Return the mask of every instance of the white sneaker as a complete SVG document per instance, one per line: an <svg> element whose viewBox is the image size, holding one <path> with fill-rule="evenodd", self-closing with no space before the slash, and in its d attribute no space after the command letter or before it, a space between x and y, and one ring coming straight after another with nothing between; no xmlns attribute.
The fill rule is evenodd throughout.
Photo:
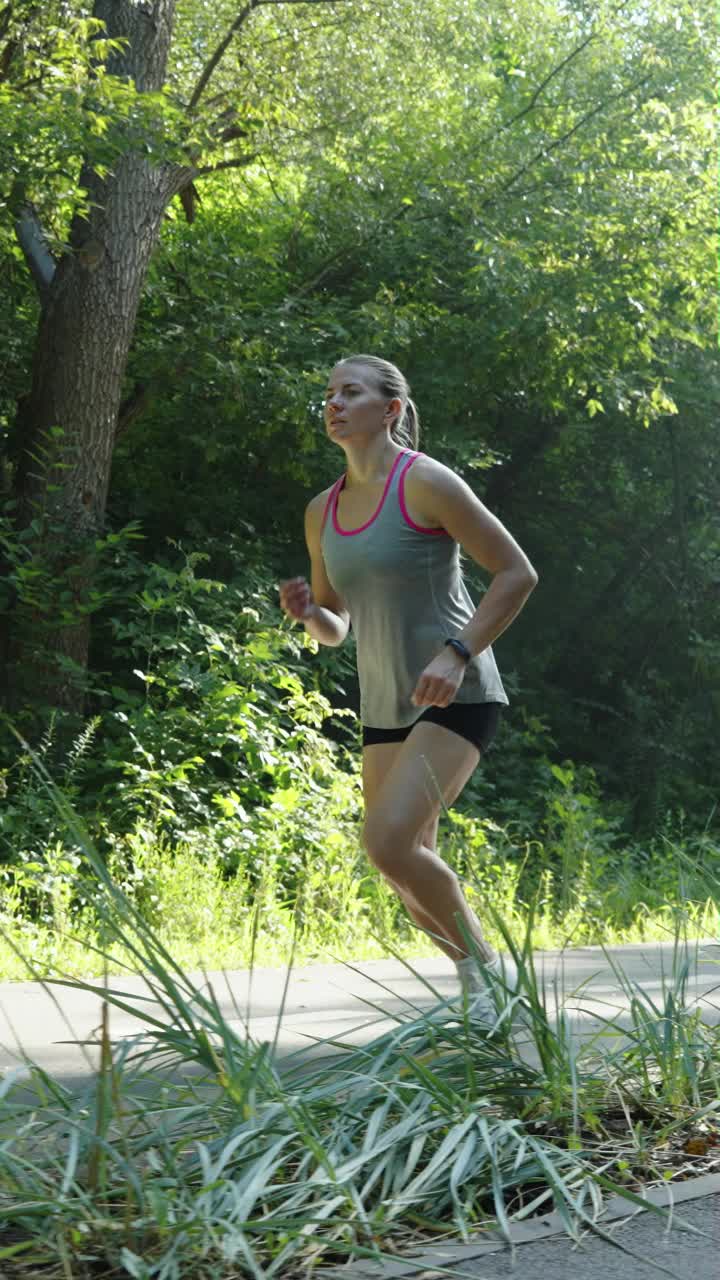
<svg viewBox="0 0 720 1280"><path fill-rule="evenodd" d="M518 992L518 975L517 966L511 956L498 954L493 962L483 965L476 964L473 968L472 977L462 984L468 995L468 1016L473 1022L483 1024L494 1030L500 1023L509 1003ZM486 978L487 971L492 972L493 978Z"/></svg>

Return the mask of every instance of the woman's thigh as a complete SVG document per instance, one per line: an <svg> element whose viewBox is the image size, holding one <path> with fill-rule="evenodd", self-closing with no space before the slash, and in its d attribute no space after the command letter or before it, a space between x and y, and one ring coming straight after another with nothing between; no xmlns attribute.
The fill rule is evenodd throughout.
<svg viewBox="0 0 720 1280"><path fill-rule="evenodd" d="M435 849L438 822L443 806L449 807L457 799L480 760L479 749L459 735L439 725L427 721L416 724L403 742L365 747L363 755L363 771L366 802L364 841L371 855L376 855L386 842L390 848L410 848L418 842ZM384 873L392 875L391 868L383 866Z"/></svg>
<svg viewBox="0 0 720 1280"><path fill-rule="evenodd" d="M375 799L385 779L390 772L405 742L374 744L363 748L362 769L365 822L373 808ZM423 829L421 842L428 848L436 849L439 820L439 810Z"/></svg>

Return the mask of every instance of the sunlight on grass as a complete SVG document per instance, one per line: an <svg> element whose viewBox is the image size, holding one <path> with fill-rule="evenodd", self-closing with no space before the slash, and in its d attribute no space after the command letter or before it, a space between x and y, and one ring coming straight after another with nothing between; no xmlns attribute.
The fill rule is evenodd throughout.
<svg viewBox="0 0 720 1280"><path fill-rule="evenodd" d="M259 886L253 889L241 872L227 879L220 864L180 846L169 856L166 848L140 846L135 853L136 874L142 875L143 892L135 900L163 945L187 968L244 969L250 965L253 911L262 911L263 926L253 959L261 967L283 967L295 931L297 935L295 965L312 964L331 952L342 960L377 960L388 954L384 939L391 940L404 958L425 958L437 954L433 943L414 926L383 878L370 870L355 846L342 850L327 874L311 868L294 902L285 901L271 862ZM29 921L6 894L0 913L0 980L24 980L28 971L17 953L32 960L39 973L51 973L58 969L76 976L99 976L108 961L95 953L104 946L94 884L82 903L50 911L41 920ZM534 950L557 950L567 945L614 945L665 940L672 936L677 907L669 904L651 908L639 902L630 923L618 924L610 917L594 924L581 897L559 915L551 877L544 877L541 900L532 920L532 943ZM503 918L517 944L525 936L529 920L529 905L518 898L517 870L509 866L478 884L471 877L462 883L469 903L488 924L488 939L496 947L502 940L492 924L493 913ZM717 906L710 895L703 901L683 901L688 938L704 938L717 932ZM123 963L128 959L120 943L113 950ZM682 899L682 883L678 881L678 901Z"/></svg>
<svg viewBox="0 0 720 1280"><path fill-rule="evenodd" d="M148 921L146 911L117 885L64 796L52 793L83 855L78 878L93 876L99 968L143 975L145 996L116 979L90 982L56 964L44 984L51 998L63 988L95 994L102 1013L97 1041L90 1051L98 1065L81 1091L71 1091L29 1060L0 1083L0 1220L5 1224L0 1251L8 1275L29 1277L40 1266L52 1277L131 1276L144 1280L230 1280L230 1276L290 1280L313 1273L319 1277L353 1259L390 1260L451 1236L467 1241L494 1230L512 1246L512 1223L555 1208L573 1240L589 1229L632 1253L604 1230L600 1216L609 1191L665 1217L641 1195L647 1186L666 1182L687 1165L688 1134L712 1161L720 1108L720 1033L687 996L693 963L692 931L703 919L684 906L666 909L664 924L674 944L658 997L616 971L630 1010L630 1027L593 1013L598 1028L580 1039L572 1012L583 1007L582 989L550 1000L537 974L534 954L545 902L505 917L485 901L489 934L517 960L521 989L510 1003L497 983L495 1033L472 1021L462 997L446 1000L405 960L432 1002L421 1011L407 999L394 1014L381 1003L388 991L381 983L369 1009L395 1025L358 1048L332 1037L315 1041L327 1054L310 1058L305 1048L276 1061L274 1053L300 937L323 939L323 959L342 936L342 918L329 919L340 885L321 886L278 912L272 875L242 919L242 939L251 971L267 956L280 956L288 970L273 1043L255 1041L236 1005L237 1019L224 1018L213 984L190 977L176 947L178 926L196 946L209 943L208 905L221 941L236 928L239 901L214 889L209 902L199 893L199 863L185 863L170 891L176 929ZM356 888L351 919L382 953L403 959L390 902ZM40 979L31 948L3 930L4 946L27 977ZM112 1009L140 1017L144 1032L112 1043ZM707 902L717 901L717 885L707 884Z"/></svg>
<svg viewBox="0 0 720 1280"><path fill-rule="evenodd" d="M138 994L57 976L48 987L94 991L103 1008L97 1073L77 1096L29 1062L27 1079L7 1077L0 1089L0 1121L6 1138L0 1150L0 1212L12 1237L8 1249L26 1249L34 1264L104 1266L114 1276L223 1276L292 1277L313 1263L318 1274L351 1258L390 1258L457 1234L465 1241L496 1227L510 1242L512 1222L555 1207L573 1239L588 1228L605 1235L599 1217L608 1190L642 1205L641 1186L663 1177L661 1159L644 1166L650 1133L664 1147L676 1131L699 1130L718 1112L719 1035L685 1005L689 948L679 937L660 1007L629 982L634 1017L627 1046L602 1055L599 1038L575 1044L565 1015L554 1020L535 971L529 934L517 948L498 917L494 922L521 968L522 1031L505 1024L493 1038L469 1021L460 1001L436 1000L420 1017L410 1004L394 1017L395 1027L357 1049L322 1040L335 1053L319 1063L300 1050L277 1066L269 1048L224 1019L212 986L197 988L128 901L108 882L108 928L134 958L156 1003L151 1014ZM111 1008L134 1011L146 1025L143 1034L111 1044ZM619 1111L628 1117L623 1151L609 1123ZM521 1041L533 1044L536 1062L527 1062Z"/></svg>

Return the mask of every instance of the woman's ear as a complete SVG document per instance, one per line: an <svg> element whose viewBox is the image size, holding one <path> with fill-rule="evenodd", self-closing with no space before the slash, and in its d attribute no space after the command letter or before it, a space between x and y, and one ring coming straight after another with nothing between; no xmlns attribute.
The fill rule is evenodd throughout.
<svg viewBox="0 0 720 1280"><path fill-rule="evenodd" d="M401 415L402 411L402 400L398 397L396 397L388 403L384 416L384 422L391 420L393 424Z"/></svg>

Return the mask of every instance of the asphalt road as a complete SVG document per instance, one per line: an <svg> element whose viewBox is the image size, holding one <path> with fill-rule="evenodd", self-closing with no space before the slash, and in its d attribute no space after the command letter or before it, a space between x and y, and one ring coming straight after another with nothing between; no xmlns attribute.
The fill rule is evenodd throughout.
<svg viewBox="0 0 720 1280"><path fill-rule="evenodd" d="M720 1194L678 1206L677 1216L706 1234L696 1235L679 1228L668 1232L665 1224L652 1213L646 1212L609 1230L617 1245L588 1232L576 1247L565 1236L521 1245L518 1249L513 1268L509 1250L457 1267L474 1280L500 1280L536 1277L546 1280L639 1280L657 1280L663 1274L653 1262L684 1280L717 1280L720 1273ZM633 1251L633 1256L623 1253L618 1244Z"/></svg>
<svg viewBox="0 0 720 1280"><path fill-rule="evenodd" d="M280 1018L287 972L274 969L191 975L199 991L210 981L226 1020L240 1032L246 1027L257 1042L276 1043L275 1058L279 1071L299 1049L309 1060L334 1051L322 1042L331 1037L357 1047L391 1029L397 1018L412 1016L457 993L457 978L452 964L438 952L437 957L411 962L418 976L396 959L298 968L291 973ZM631 1257L596 1235L587 1234L578 1246L560 1232L542 1238L542 1222L512 1224L519 1241L514 1258L505 1245L465 1246L459 1241L378 1268L366 1263L342 1269L341 1280L437 1280L448 1274L472 1280L501 1280L511 1276L547 1280L648 1280L661 1274L651 1261L678 1280L720 1280L720 1174L701 1180L702 1199L691 1199L677 1207L677 1216L701 1232L667 1231L665 1222L645 1211L628 1222L623 1204L622 1219L603 1226L634 1251ZM100 996L53 985L16 983L0 985L0 1075L24 1062L26 1056L68 1087L82 1086L98 1063L97 1031L101 1017ZM599 947L536 953L535 964L551 1009L559 1002L570 1012L573 1035L580 1041L598 1030L601 1018L615 1018L622 1028L629 1025L629 1000L615 974L610 959L660 1006L673 967L673 946L669 943L609 948L607 957ZM720 1023L720 944L711 940L693 945L687 1000L700 1002L706 1022ZM114 1044L143 1031L142 1010L157 1011L141 978L110 978L111 985L129 998L134 1014L111 1008L110 1031ZM677 1195L695 1195L692 1184L678 1184ZM435 987L435 996L421 979Z"/></svg>
<svg viewBox="0 0 720 1280"><path fill-rule="evenodd" d="M610 1205L601 1226L604 1236L587 1229L576 1244L561 1230L543 1237L543 1226L530 1222L517 1224L515 1253L503 1243L451 1243L428 1248L412 1260L400 1259L381 1264L356 1264L326 1273L327 1280L445 1280L449 1274L460 1280L600 1280L657 1280L668 1274L679 1280L718 1280L720 1243L720 1175L711 1175L677 1187L672 1219L667 1220L646 1209L630 1215L626 1208ZM667 1209L668 1196L661 1192L652 1198ZM714 1185L714 1193L696 1196Z"/></svg>
<svg viewBox="0 0 720 1280"><path fill-rule="evenodd" d="M395 1018L430 1008L437 998L446 999L458 992L457 977L452 963L440 953L436 957L412 961L412 966L438 993L438 998L402 962L393 959L311 966L292 970L279 1026L286 971L273 969L190 975L199 990L210 981L225 1018L239 1031L247 1026L255 1041L277 1042L275 1056L280 1071L284 1059L301 1049L310 1059L333 1052L319 1042L333 1036L357 1047L392 1028ZM54 985L21 982L0 985L0 1072L22 1062L23 1054L67 1085L80 1084L94 1070L98 1060L96 1037L102 1013L99 996ZM600 1017L614 1017L627 1026L629 1003L601 947L586 947L563 952L536 952L535 969L542 979L550 1007L564 1002L571 1013L574 1034L581 1039L598 1030ZM661 1002L663 983L672 971L672 943L613 947L607 955L654 1000ZM720 944L709 941L693 945L688 1000L701 999L707 1022L720 1022ZM127 995L138 1015L111 1008L110 1033L114 1042L143 1031L142 1010L158 1013L142 978L110 977L109 985Z"/></svg>

